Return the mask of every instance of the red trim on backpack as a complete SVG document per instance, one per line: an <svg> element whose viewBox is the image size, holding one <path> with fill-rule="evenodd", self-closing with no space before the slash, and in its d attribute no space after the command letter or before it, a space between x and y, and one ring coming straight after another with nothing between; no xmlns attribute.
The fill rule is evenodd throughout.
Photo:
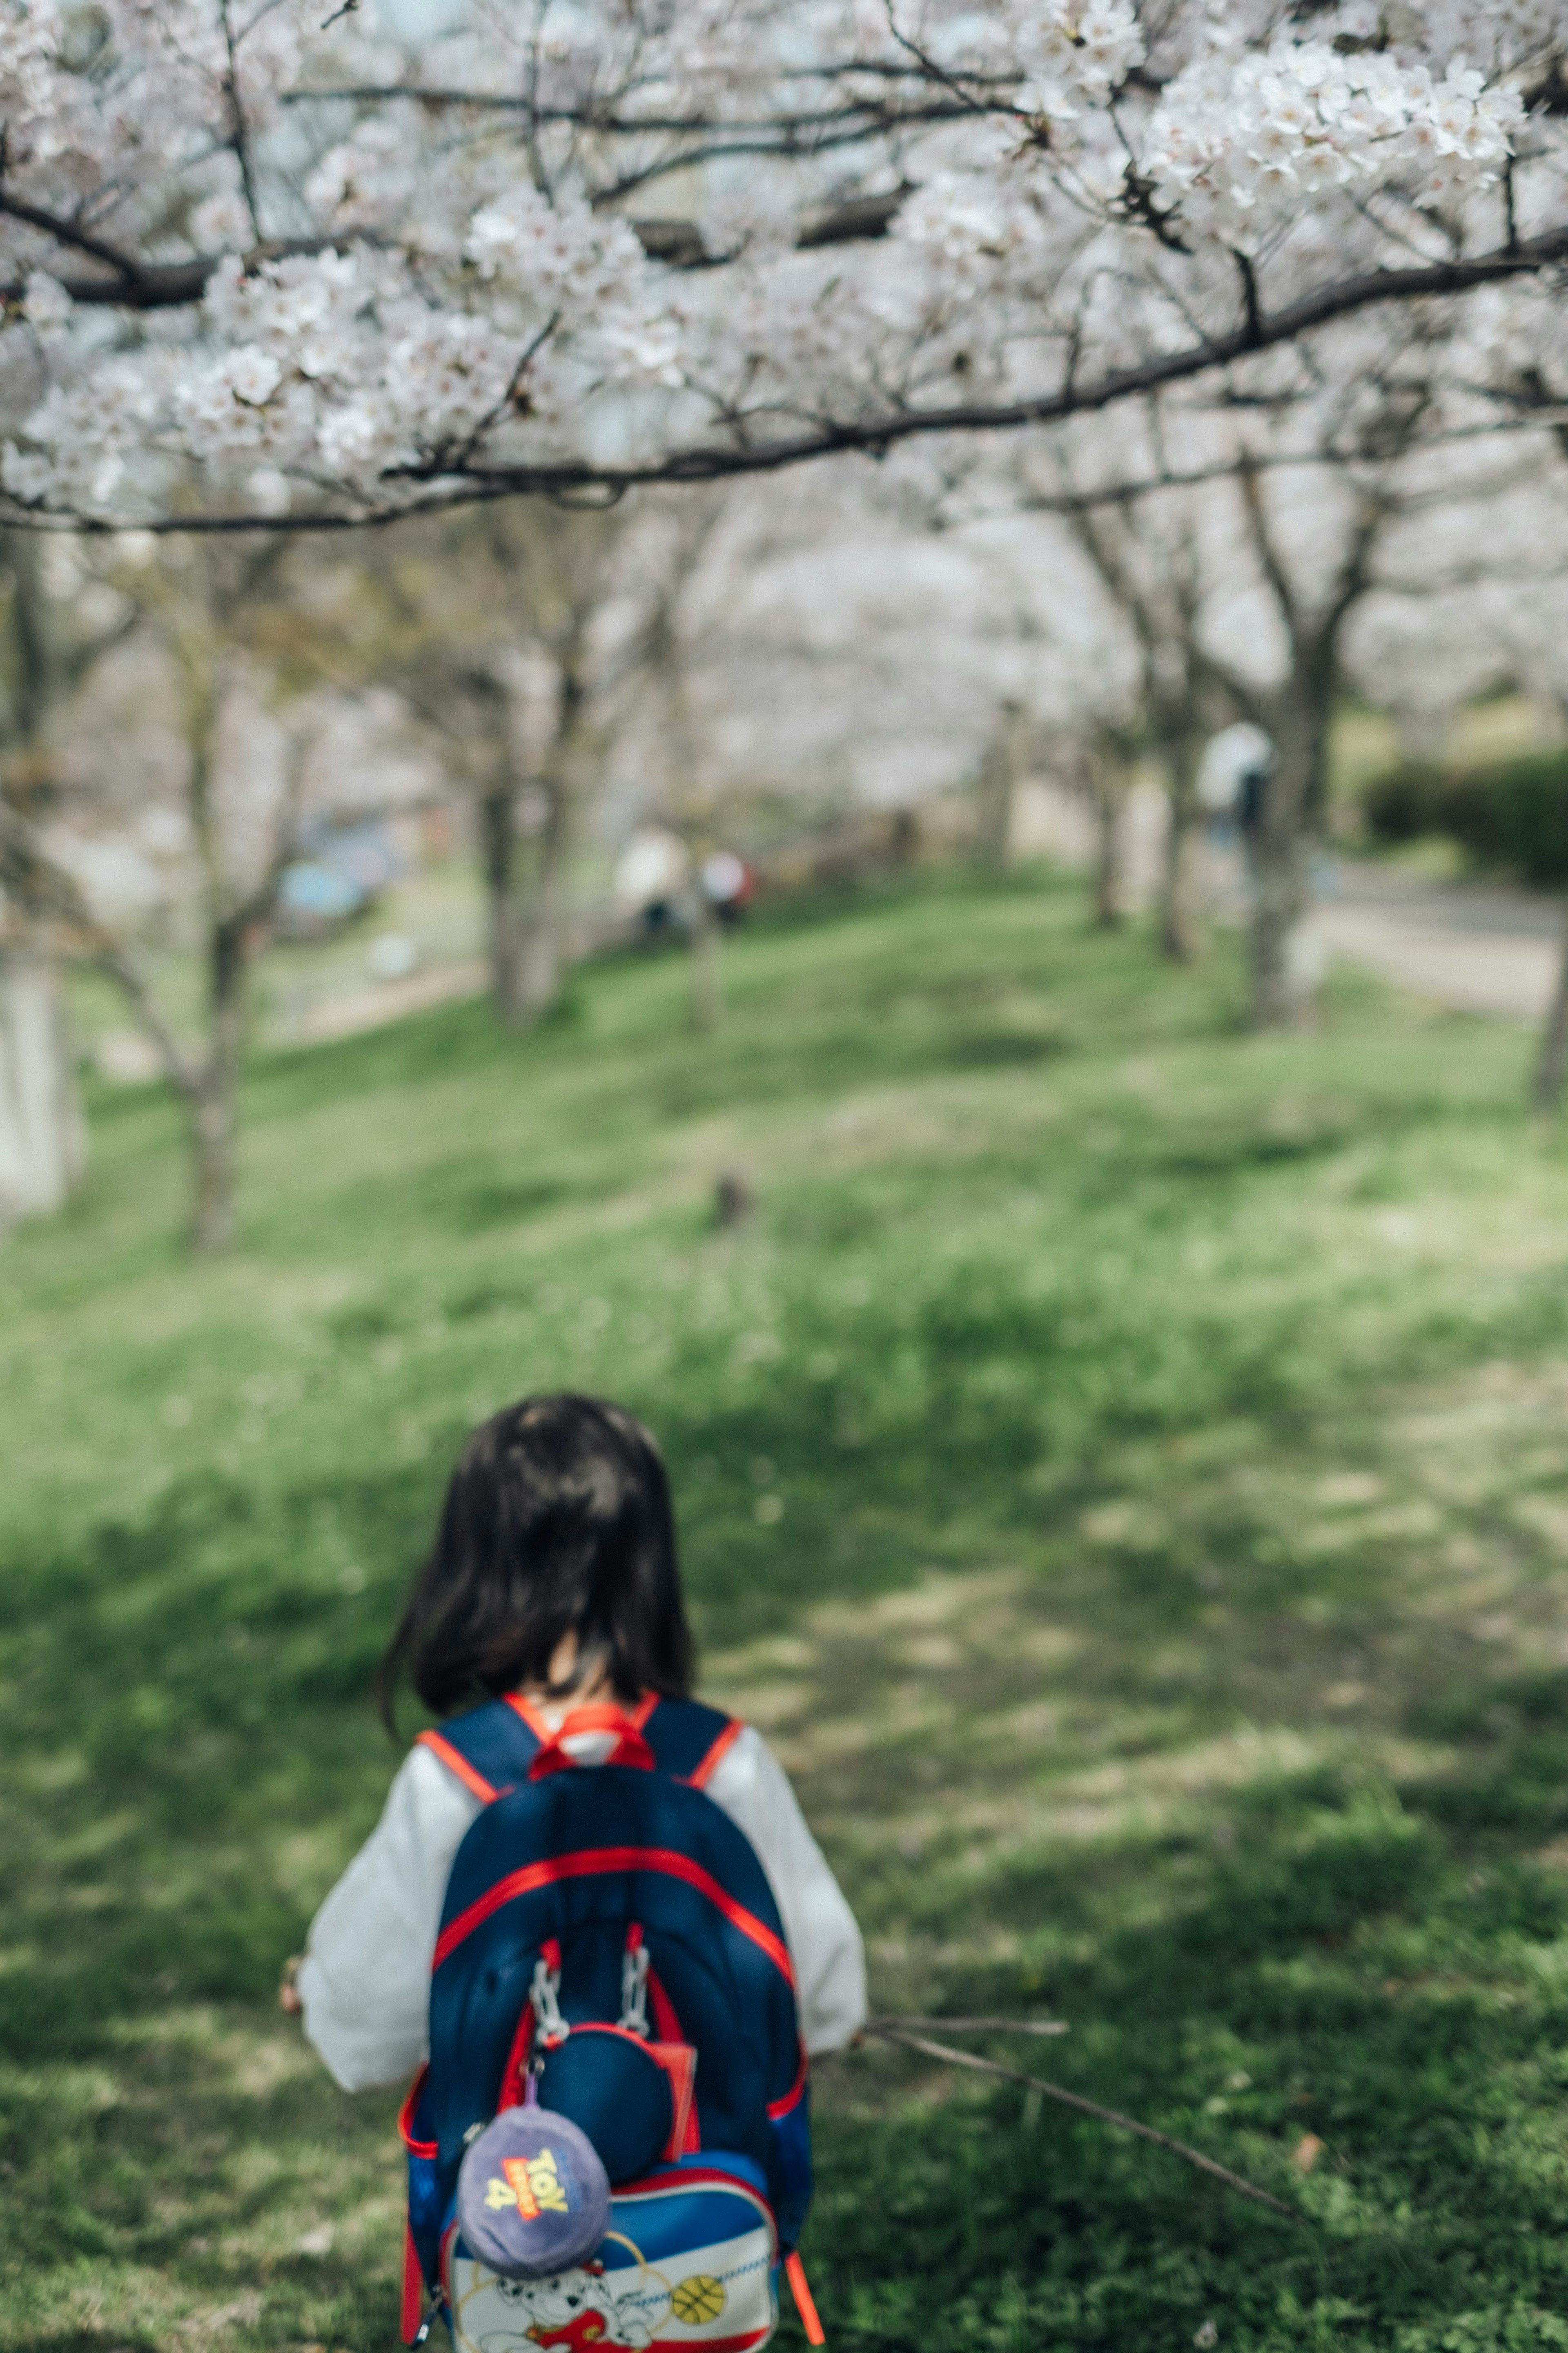
<svg viewBox="0 0 1568 2353"><path fill-rule="evenodd" d="M405 2221L401 2301L401 2336L405 2346L414 2344L424 2316L426 2288L423 2268L413 2233L411 2221ZM398 2115L398 2132L410 2157L433 2159L438 2156L437 2141L415 2138L413 2122L428 2073L428 2065L421 2065L412 2082Z"/></svg>
<svg viewBox="0 0 1568 2353"><path fill-rule="evenodd" d="M410 2156L433 2158L438 2155L438 2143L434 2140L419 2140L413 2137L413 2122L429 2071L427 2064L422 2064L414 2077L398 2116L398 2132Z"/></svg>
<svg viewBox="0 0 1568 2353"><path fill-rule="evenodd" d="M472 1766L451 1743L437 1731L428 1729L417 1735L414 1745L426 1746L483 1803L492 1802L501 1793Z"/></svg>
<svg viewBox="0 0 1568 2353"><path fill-rule="evenodd" d="M797 2072L793 2086L787 2094L767 2105L767 2115L776 2123L792 2111L804 2095L808 2077L809 2057L803 2039L799 2047L799 2061Z"/></svg>
<svg viewBox="0 0 1568 2353"><path fill-rule="evenodd" d="M511 1692L502 1695L507 1704L512 1707L542 1745L555 1736L542 1713L521 1693ZM632 1728L638 1733L642 1731L659 1703L660 1695L655 1691L643 1695L628 1716Z"/></svg>
<svg viewBox="0 0 1568 2353"><path fill-rule="evenodd" d="M656 1972L650 1968L647 1978L647 1989L656 2034L659 2041L667 2042L684 2042L687 2039L677 2011Z"/></svg>
<svg viewBox="0 0 1568 2353"><path fill-rule="evenodd" d="M675 2116L667 2154L677 2159L700 2153L701 2142L699 2115L695 2101L696 2051L690 2045L684 2043L650 2045L660 2056L660 2062L669 2077L675 2104Z"/></svg>
<svg viewBox="0 0 1568 2353"><path fill-rule="evenodd" d="M658 1871L693 1887L768 1957L793 1989L795 1981L788 1948L775 1933L732 1897L697 1862L671 1849L615 1846L585 1850L531 1864L506 1875L457 1916L442 1932L435 1947L432 1968L436 1969L469 1934L506 1904L559 1881L637 1870Z"/></svg>
<svg viewBox="0 0 1568 2353"><path fill-rule="evenodd" d="M772 2323L763 2327L747 2333L717 2338L691 2337L670 2340L671 2344L701 2348L701 2353L752 2353L752 2348L761 2347L772 2333ZM547 2338L536 2341L546 2344L551 2340Z"/></svg>
<svg viewBox="0 0 1568 2353"><path fill-rule="evenodd" d="M532 1704L519 1693L511 1692L503 1695L507 1704L512 1708L542 1746L550 1741L553 1736L549 1725Z"/></svg>
<svg viewBox="0 0 1568 2353"><path fill-rule="evenodd" d="M400 2316L401 2342L411 2347L416 2340L424 2316L426 2284L411 2226L405 2225Z"/></svg>
<svg viewBox="0 0 1568 2353"><path fill-rule="evenodd" d="M742 2189L760 2205L766 2207L767 2202L763 2196L736 2176L718 2168L682 2167L643 2176L617 2186L616 2195L623 2197L662 2194L697 2185Z"/></svg>
<svg viewBox="0 0 1568 2353"><path fill-rule="evenodd" d="M752 2183L717 2165L710 2166L683 2165L638 2178L616 2188L615 2194L617 2200L668 2192L696 2186L717 2186L743 2196L765 2215L770 2224L777 2228L772 2206L764 2193L755 2189Z"/></svg>
<svg viewBox="0 0 1568 2353"><path fill-rule="evenodd" d="M710 1778L731 1746L746 1726L740 1718L730 1718L695 1768L684 1778L689 1786L700 1788L705 1788Z"/></svg>

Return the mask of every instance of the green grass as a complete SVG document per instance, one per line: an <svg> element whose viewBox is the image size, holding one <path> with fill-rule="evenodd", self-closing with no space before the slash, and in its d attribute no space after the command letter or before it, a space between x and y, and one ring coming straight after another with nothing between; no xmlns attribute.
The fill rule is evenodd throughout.
<svg viewBox="0 0 1568 2353"><path fill-rule="evenodd" d="M805 2250L834 2345L850 2353L1037 2353L1037 2348L1334 2348L1483 2353L1568 2343L1568 1163L1521 1116L1527 1039L1341 983L1311 1039L1247 1039L1233 955L1175 976L1136 936L1090 937L1076 891L1029 876L1004 887L931 881L774 914L731 950L723 1033L690 1037L678 963L606 962L538 1038L504 1040L475 1006L312 1055L258 1059L246 1088L243 1243L222 1265L181 1263L178 1124L155 1090L95 1096L92 1180L68 1217L14 1236L1 1257L0 1814L0 2347L58 2353L392 2345L399 2187L392 2096L341 2097L270 2003L279 1960L373 1820L394 1763L364 1689L464 1426L523 1388L573 1383L621 1396L658 1428L674 1469L709 1692L745 1709L774 1739L867 1926L878 2005L1063 2015L1047 2072L1206 2148L1300 2208L1279 2221L1143 2145L883 2049L818 2070L819 2197ZM716 1231L711 1191L726 1170L756 1187L751 1224Z"/></svg>

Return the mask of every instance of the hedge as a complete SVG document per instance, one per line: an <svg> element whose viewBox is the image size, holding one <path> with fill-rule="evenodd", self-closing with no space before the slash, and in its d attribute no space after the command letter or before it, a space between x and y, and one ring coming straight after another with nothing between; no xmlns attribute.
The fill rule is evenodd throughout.
<svg viewBox="0 0 1568 2353"><path fill-rule="evenodd" d="M1568 749L1458 771L1415 762L1403 763L1373 781L1365 791L1363 809L1373 839L1394 843L1434 834L1448 836L1486 863L1512 867L1531 882L1549 885L1568 881Z"/></svg>

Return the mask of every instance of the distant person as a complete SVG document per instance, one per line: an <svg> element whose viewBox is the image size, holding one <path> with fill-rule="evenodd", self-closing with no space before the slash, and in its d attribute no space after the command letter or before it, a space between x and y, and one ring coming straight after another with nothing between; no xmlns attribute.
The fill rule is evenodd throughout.
<svg viewBox="0 0 1568 2353"><path fill-rule="evenodd" d="M1201 805L1212 818L1235 825L1248 856L1253 855L1262 819L1267 786L1276 762L1275 745L1266 731L1252 723L1240 722L1218 732L1206 744L1200 766L1197 793Z"/></svg>
<svg viewBox="0 0 1568 2353"><path fill-rule="evenodd" d="M811 2193L804 2054L840 2048L865 2019L864 1955L858 1926L778 1763L756 1730L690 1698L692 1663L666 1471L652 1436L623 1409L584 1396L525 1398L474 1432L451 1479L435 1543L384 1655L378 1682L388 1723L404 1671L441 1725L421 1734L395 1777L378 1827L315 1915L305 1956L286 1968L281 1997L344 2090L387 2084L426 2063L405 2108L410 2159L410 2251L404 2317L417 2327L424 2292L453 2314L457 2347L479 2344L478 2315L495 2304L498 2329L535 2288L487 2272L454 2224L464 2150L502 2109L501 2132L531 2100L586 2133L612 2186L722 2180L753 2240L770 2209L778 2234L765 2263L742 2247L732 2275L737 2327L784 2253L805 2316L810 2304L792 2251ZM620 2206L602 2258L549 2285L598 2317L617 2280L629 2290ZM685 2293L692 2309L725 2302L711 2206L697 2201L695 2227L708 2232ZM679 2274L679 2229L658 2257L667 2282ZM647 2341L629 2305L620 2342ZM498 2175L487 2193L504 2209L510 2193Z"/></svg>
<svg viewBox="0 0 1568 2353"><path fill-rule="evenodd" d="M700 882L705 898L716 919L728 928L740 923L755 893L755 876L741 857L728 850L719 850L710 855L700 867Z"/></svg>
<svg viewBox="0 0 1568 2353"><path fill-rule="evenodd" d="M615 897L625 913L636 921L646 941L656 942L685 928L693 862L684 841L666 828L649 825L639 828L632 836L616 867L613 884Z"/></svg>

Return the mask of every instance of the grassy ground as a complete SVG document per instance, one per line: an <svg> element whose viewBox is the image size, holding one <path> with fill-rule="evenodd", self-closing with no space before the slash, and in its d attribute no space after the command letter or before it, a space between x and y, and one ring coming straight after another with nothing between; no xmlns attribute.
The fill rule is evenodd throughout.
<svg viewBox="0 0 1568 2353"><path fill-rule="evenodd" d="M1470 2353L1568 2344L1568 1165L1521 1117L1525 1039L1342 985L1314 1039L1245 1039L1229 952L1193 976L1157 969L1142 939L1087 936L1077 892L1032 878L1004 888L931 883L772 918L731 953L730 1025L710 1043L687 1035L678 965L602 965L543 1036L501 1041L479 1006L254 1070L247 1088L244 1244L224 1265L181 1264L176 1124L155 1091L99 1097L91 1187L68 1219L15 1237L0 1260L0 1735L5 1797L0 1821L0 2347L48 2353L391 2346L398 2232L395 2096L341 2097L270 2005L279 1961L374 1815L393 1762L363 1689L465 1423L529 1386L606 1388L654 1422L673 1461L710 1693L743 1708L775 1739L868 1928L879 2005L1063 2015L1048 2073L1207 2147L1300 2208L1279 2221L1141 2144L887 2052L849 2055L818 2071L819 2198L805 2248L834 2344L855 2353L1365 2347ZM753 1221L717 1232L711 1189L731 1169L757 1187Z"/></svg>

